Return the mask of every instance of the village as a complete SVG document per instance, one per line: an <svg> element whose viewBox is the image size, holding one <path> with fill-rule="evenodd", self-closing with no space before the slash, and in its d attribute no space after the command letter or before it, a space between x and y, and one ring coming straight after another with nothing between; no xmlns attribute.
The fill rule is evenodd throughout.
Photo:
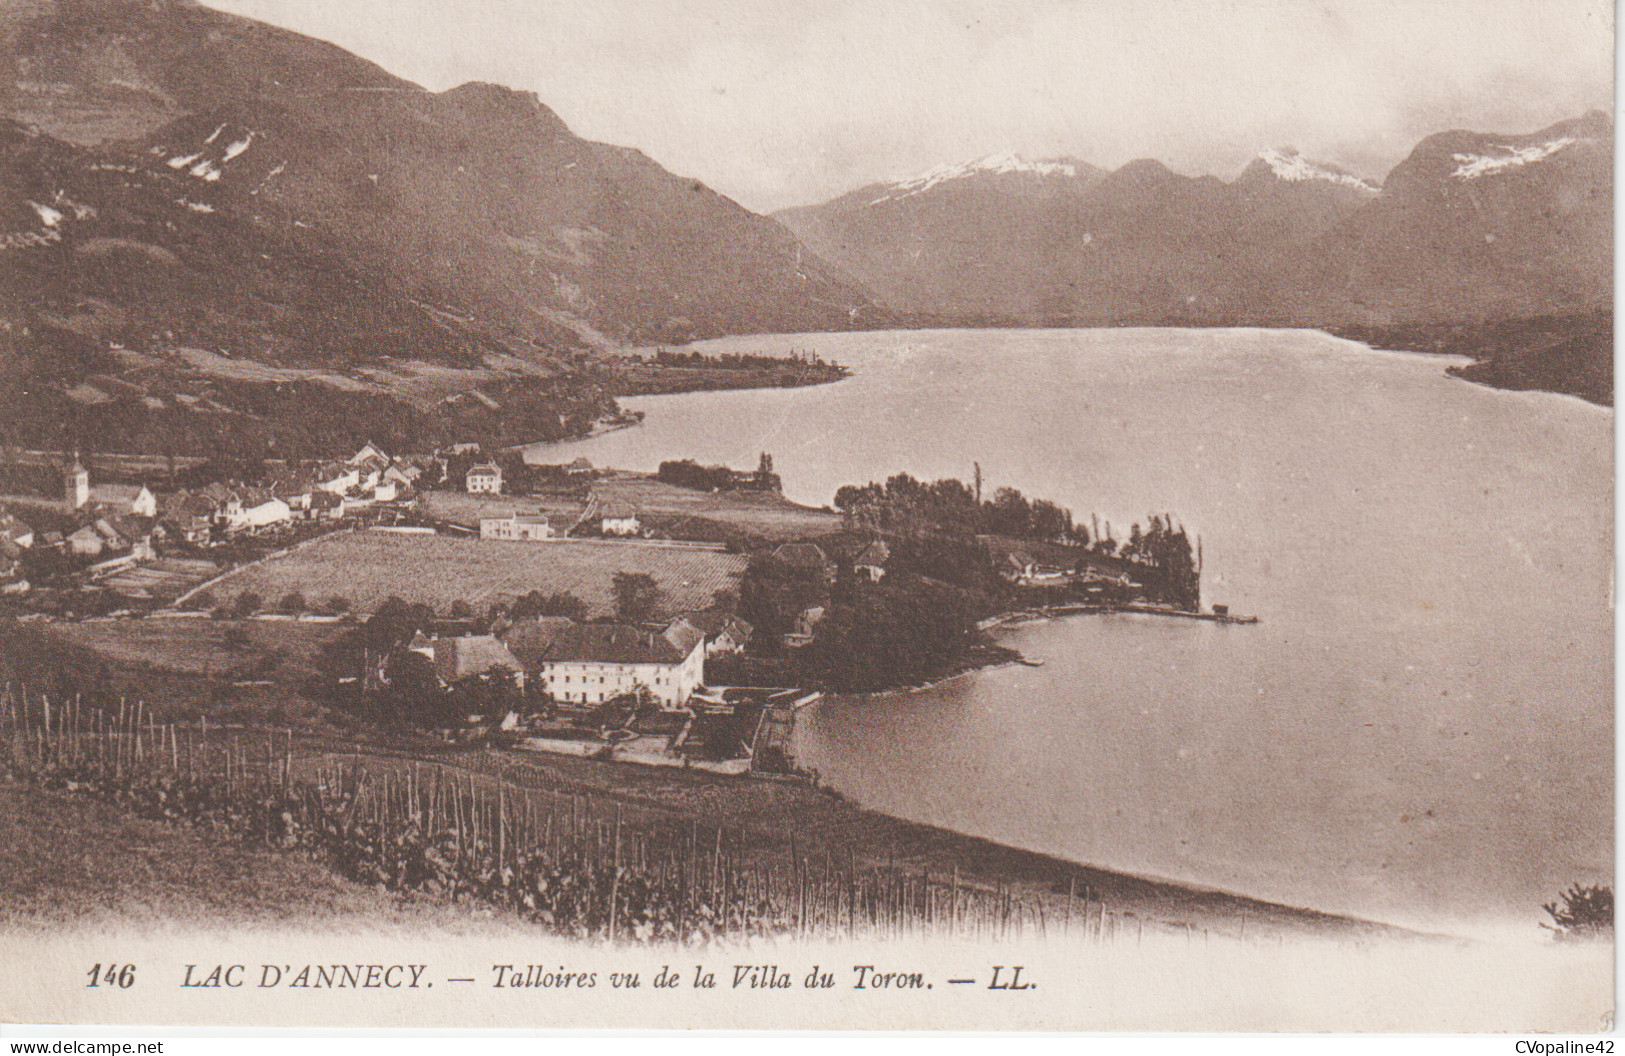
<svg viewBox="0 0 1625 1056"><path fill-rule="evenodd" d="M262 466L256 482L220 479L169 488L96 480L78 452L60 460L60 495L0 495L0 605L21 623L39 623L98 652L133 653L158 665L227 631L217 700L292 678L278 660L291 650L319 658L296 692L382 725L454 741L739 773L792 774L797 768L785 747L794 711L829 691L868 691L915 684L1018 657L987 642L984 630L1016 614L1048 607L1189 612L1194 606L1170 604L1199 574L1190 567L1176 585L1165 556L1189 545L1161 516L1123 545L1079 525L1047 523L1049 506L1004 490L986 504L957 481L930 486L979 512L971 520L994 531L955 534L944 522L899 524L895 510L930 507L894 494L924 486L904 476L836 496L839 509L802 507L785 500L769 454L752 471L669 460L652 476L596 467L583 458L549 465L465 445L428 456L394 457L370 442L342 461ZM96 634L107 624L127 629L115 650ZM281 635L282 646L254 652L255 636ZM1019 500L1026 522L1011 521L1006 507ZM162 642L145 657L132 641Z"/></svg>

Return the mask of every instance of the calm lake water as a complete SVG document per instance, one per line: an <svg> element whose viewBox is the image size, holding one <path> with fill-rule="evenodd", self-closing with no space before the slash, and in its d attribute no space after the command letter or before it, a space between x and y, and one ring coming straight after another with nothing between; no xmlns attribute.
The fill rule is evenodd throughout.
<svg viewBox="0 0 1625 1056"><path fill-rule="evenodd" d="M907 473L968 479L979 460L988 489L1006 484L1110 520L1119 539L1150 511L1172 511L1204 541L1204 599L1261 616L1258 626L1226 626L1151 617L1084 617L1012 628L1003 639L1046 666L990 669L922 693L823 703L803 714L798 753L831 787L885 812L1085 862L1325 909L1432 927L1529 926L1566 883L1612 881L1613 782L1611 561L1613 412L1566 397L1493 391L1444 376L1445 358L1384 353L1311 331L1149 330L942 331L736 338L699 345L708 352L812 350L854 368L852 379L812 389L699 394L624 400L648 415L642 427L548 450L548 461L584 455L599 464L647 470L679 456L748 467L769 450L791 498L822 506L839 485Z"/></svg>

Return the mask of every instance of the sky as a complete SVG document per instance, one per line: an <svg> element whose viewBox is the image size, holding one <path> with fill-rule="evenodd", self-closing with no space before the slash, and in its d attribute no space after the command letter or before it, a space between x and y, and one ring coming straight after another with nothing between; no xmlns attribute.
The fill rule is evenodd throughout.
<svg viewBox="0 0 1625 1056"><path fill-rule="evenodd" d="M1261 148L1289 148L1378 180L1425 135L1452 128L1524 133L1613 102L1613 10L1605 0L571 0L204 0L213 6L331 41L437 92L476 79L534 91L582 137L639 148L677 174L695 177L758 212L816 203L863 185L1008 150L1033 159L1071 156L1108 169L1139 157L1155 157L1179 172L1233 178Z"/></svg>

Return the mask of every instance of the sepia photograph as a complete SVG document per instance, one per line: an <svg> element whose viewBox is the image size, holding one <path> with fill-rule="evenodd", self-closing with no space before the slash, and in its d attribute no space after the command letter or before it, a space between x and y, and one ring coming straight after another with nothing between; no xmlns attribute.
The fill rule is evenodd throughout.
<svg viewBox="0 0 1625 1056"><path fill-rule="evenodd" d="M60 1038L84 1029L281 1028L1608 1034L1614 1023L1614 6L1598 0L0 0L0 1034Z"/></svg>

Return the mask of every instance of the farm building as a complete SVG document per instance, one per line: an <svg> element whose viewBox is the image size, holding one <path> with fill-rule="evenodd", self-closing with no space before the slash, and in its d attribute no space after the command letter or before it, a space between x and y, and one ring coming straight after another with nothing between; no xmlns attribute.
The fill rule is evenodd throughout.
<svg viewBox="0 0 1625 1056"><path fill-rule="evenodd" d="M471 494L502 494L503 473L500 467L492 463L476 464L468 470L465 479L466 491Z"/></svg>
<svg viewBox="0 0 1625 1056"><path fill-rule="evenodd" d="M704 634L680 620L661 633L623 624L579 624L566 619L552 618L518 623L503 636L503 642L531 677L556 700L592 704L644 689L668 711L682 708L703 681Z"/></svg>

